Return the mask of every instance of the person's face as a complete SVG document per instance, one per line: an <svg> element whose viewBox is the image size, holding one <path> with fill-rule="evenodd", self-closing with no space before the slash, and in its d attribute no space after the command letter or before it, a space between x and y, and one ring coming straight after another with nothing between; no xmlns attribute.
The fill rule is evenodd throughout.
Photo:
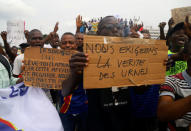
<svg viewBox="0 0 191 131"><path fill-rule="evenodd" d="M188 40L188 38L186 34L185 36L185 32L182 28L181 30L179 30L173 33L171 37L171 41L173 46L176 47L181 47L179 48L184 47L184 45Z"/></svg>
<svg viewBox="0 0 191 131"><path fill-rule="evenodd" d="M77 46L81 48L83 47L83 34L79 33L78 34L77 32L76 37Z"/></svg>
<svg viewBox="0 0 191 131"><path fill-rule="evenodd" d="M11 48L11 52L15 55L17 55L17 53L18 49L16 48Z"/></svg>
<svg viewBox="0 0 191 131"><path fill-rule="evenodd" d="M56 48L60 45L59 38L58 34L56 34L51 41L51 43L50 43L52 47L52 48Z"/></svg>
<svg viewBox="0 0 191 131"><path fill-rule="evenodd" d="M76 41L74 36L70 35L64 35L61 39L61 43L60 48L63 49L67 49L74 50L72 49L76 50L77 48L77 46Z"/></svg>
<svg viewBox="0 0 191 131"><path fill-rule="evenodd" d="M43 41L43 36L41 32L37 31L36 31L32 33L30 37L29 44L32 46L38 46L43 47L43 43L42 39Z"/></svg>
<svg viewBox="0 0 191 131"><path fill-rule="evenodd" d="M116 36L118 37L122 36L122 28L117 20L118 19L113 18L115 17L111 17L107 19L106 19L100 28L99 35L108 36Z"/></svg>

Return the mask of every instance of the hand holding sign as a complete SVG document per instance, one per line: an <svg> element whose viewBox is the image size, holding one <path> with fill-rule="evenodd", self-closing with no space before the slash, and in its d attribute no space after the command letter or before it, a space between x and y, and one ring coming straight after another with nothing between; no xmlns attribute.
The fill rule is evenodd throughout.
<svg viewBox="0 0 191 131"><path fill-rule="evenodd" d="M89 55L82 53L84 52L79 52L73 55L72 56L70 60L69 60L71 72L75 75L79 75L83 73L82 72L85 66L86 67L88 64L88 59L89 61L88 56Z"/></svg>

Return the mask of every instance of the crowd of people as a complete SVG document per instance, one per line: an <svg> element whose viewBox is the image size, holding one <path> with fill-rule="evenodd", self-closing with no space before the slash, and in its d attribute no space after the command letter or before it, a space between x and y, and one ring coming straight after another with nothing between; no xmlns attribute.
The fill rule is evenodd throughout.
<svg viewBox="0 0 191 131"><path fill-rule="evenodd" d="M62 82L62 89L61 91L50 89L52 90L29 87L30 89L41 91L46 93L45 97L52 102L52 105L59 115L62 124L62 128L57 121L47 124L47 131L50 126L52 131L116 131L191 131L191 24L186 17L184 22L174 24L172 17L168 23L169 28L167 34L164 33L165 22L159 23L160 33L160 39L165 40L168 47L168 60L164 60L164 64L166 64L166 80L164 84L158 85L148 85L129 87L107 87L103 89L83 89L83 69L88 66L89 56L83 52L83 38L84 34L90 35L124 37L146 39L151 39L149 31L145 29L143 23L138 24L137 22L130 20L128 23L127 20L119 19L113 16L102 17L97 20L92 20L84 23L80 14L76 19L76 33L64 32L60 39L57 33L59 23L56 23L53 31L48 35L44 36L40 30L36 29L24 32L27 42L27 43L20 43L21 55L17 54L18 47L10 47L7 41L7 34L5 30L0 33L4 43L4 48L0 46L0 90L5 89L10 86L23 83L23 77L22 72L25 70L23 62L25 49L29 47L54 48L61 50L74 50L79 51L72 55L69 61L70 69L70 73L68 78ZM27 126L35 127L30 131L38 131L35 124L32 124ZM54 117L58 117L58 115L51 115ZM3 128L0 124L0 130ZM41 108L47 109L42 106L41 104ZM36 107L31 107L31 110ZM51 127L57 127L58 127L54 129Z"/></svg>
<svg viewBox="0 0 191 131"><path fill-rule="evenodd" d="M115 16L117 20L119 23L120 28L124 29L123 30L123 35L124 37L128 37L132 31L133 30L134 32L135 28L138 32L140 36L141 35L140 37L142 38L143 36L140 32L149 34L149 31L145 29L143 31L143 25L144 27L142 20L141 22L140 17L137 18L135 17L132 19L127 20L127 18L124 19L119 17L120 16ZM80 27L80 33L92 35L96 35L96 33L98 29L98 25L99 23L102 19L102 17L101 17L96 19L97 18L92 19L87 22L85 21L83 21L81 26ZM80 16L78 16L76 20L78 21L83 19L82 18L81 16Z"/></svg>

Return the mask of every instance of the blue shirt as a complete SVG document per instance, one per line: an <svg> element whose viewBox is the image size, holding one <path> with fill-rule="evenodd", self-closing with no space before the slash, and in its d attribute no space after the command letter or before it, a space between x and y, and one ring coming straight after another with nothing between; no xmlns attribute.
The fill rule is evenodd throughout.
<svg viewBox="0 0 191 131"><path fill-rule="evenodd" d="M78 114L80 113L88 110L88 101L86 93L84 89L83 90L83 85L82 83L74 90L73 94L70 95L65 97L62 96L61 99L61 106L62 104L60 111L61 113L66 114Z"/></svg>

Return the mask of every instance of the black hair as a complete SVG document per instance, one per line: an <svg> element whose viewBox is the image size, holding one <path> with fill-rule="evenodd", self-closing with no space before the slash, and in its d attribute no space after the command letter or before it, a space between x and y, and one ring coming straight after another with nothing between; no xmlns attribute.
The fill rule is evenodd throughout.
<svg viewBox="0 0 191 131"><path fill-rule="evenodd" d="M12 48L18 49L18 47L14 46L12 46L11 49L14 49Z"/></svg>
<svg viewBox="0 0 191 131"><path fill-rule="evenodd" d="M71 35L72 36L76 39L75 35L73 33L69 32L65 32L62 36L61 39L66 35Z"/></svg>
<svg viewBox="0 0 191 131"><path fill-rule="evenodd" d="M27 43L23 43L19 45L21 49L22 48L25 48L29 46L29 44Z"/></svg>
<svg viewBox="0 0 191 131"><path fill-rule="evenodd" d="M184 22L179 22L181 23L176 24L172 29L168 31L166 36L167 40L170 36L172 36L173 33L179 30L184 29Z"/></svg>
<svg viewBox="0 0 191 131"><path fill-rule="evenodd" d="M36 29L34 29L30 31L29 34L29 39L31 39L31 35L32 36L34 32L40 32L42 34L40 30Z"/></svg>
<svg viewBox="0 0 191 131"><path fill-rule="evenodd" d="M113 18L111 17L116 18L113 16L107 16L102 19L100 21L98 25L98 29L97 34L99 35L100 32L104 23L105 23L108 18Z"/></svg>

